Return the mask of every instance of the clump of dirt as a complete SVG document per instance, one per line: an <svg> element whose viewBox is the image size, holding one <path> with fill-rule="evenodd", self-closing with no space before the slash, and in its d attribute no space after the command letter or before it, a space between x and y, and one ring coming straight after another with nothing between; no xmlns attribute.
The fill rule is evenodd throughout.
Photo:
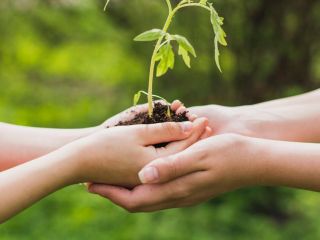
<svg viewBox="0 0 320 240"><path fill-rule="evenodd" d="M154 105L153 113L152 117L149 117L148 112L144 112L138 113L134 116L134 118L128 121L121 121L115 126L126 126L130 125L147 124L151 124L167 122L181 122L188 121L187 112L180 113L178 114L170 109L170 115L169 117L167 113L168 111L168 106L160 102L156 102ZM155 145L157 148L166 146L169 143L163 143Z"/></svg>

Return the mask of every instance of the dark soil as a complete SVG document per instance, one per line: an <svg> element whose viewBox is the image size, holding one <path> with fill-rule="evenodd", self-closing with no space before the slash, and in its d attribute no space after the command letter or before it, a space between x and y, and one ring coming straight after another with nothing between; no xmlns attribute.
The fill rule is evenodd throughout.
<svg viewBox="0 0 320 240"><path fill-rule="evenodd" d="M187 112L179 113L181 114L176 114L174 111L170 110L171 114L171 116L167 116L168 106L163 104L159 102L156 102L154 106L153 112L153 116L149 118L148 112L137 113L134 117L134 118L129 121L121 121L115 126L126 126L130 125L147 124L151 124L167 122L181 122L188 121L187 115L186 117ZM163 143L155 145L157 148L166 146L169 143Z"/></svg>

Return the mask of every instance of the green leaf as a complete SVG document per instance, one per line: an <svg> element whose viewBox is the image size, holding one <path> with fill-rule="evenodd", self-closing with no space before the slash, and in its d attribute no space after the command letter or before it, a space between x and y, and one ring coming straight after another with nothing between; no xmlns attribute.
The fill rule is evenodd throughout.
<svg viewBox="0 0 320 240"><path fill-rule="evenodd" d="M165 53L166 47L162 46L158 51L155 56L155 62L160 61Z"/></svg>
<svg viewBox="0 0 320 240"><path fill-rule="evenodd" d="M183 47L179 46L178 54L181 55L184 62L188 68L191 68L190 61L190 57L188 53Z"/></svg>
<svg viewBox="0 0 320 240"><path fill-rule="evenodd" d="M184 37L179 35L172 35L172 38L178 42L179 46L180 46L186 50L186 51L191 53L194 57L196 57L196 53L193 47L189 41Z"/></svg>
<svg viewBox="0 0 320 240"><path fill-rule="evenodd" d="M220 55L219 48L219 44L224 45L222 46L227 46L226 35L226 34L222 28L223 23L224 19L218 15L218 14L211 4L210 3L211 13L210 19L215 35L214 41L215 49L215 61L218 68L220 72L222 72L220 64L220 58L219 60Z"/></svg>
<svg viewBox="0 0 320 240"><path fill-rule="evenodd" d="M169 42L159 49L159 53L158 57L157 57L160 61L157 67L157 71L156 76L159 77L163 75L167 72L169 68L172 69L174 68L175 57L170 42Z"/></svg>
<svg viewBox="0 0 320 240"><path fill-rule="evenodd" d="M135 107L137 105L140 99L141 95L141 91L138 92L134 95L133 104Z"/></svg>
<svg viewBox="0 0 320 240"><path fill-rule="evenodd" d="M220 44L224 46L227 46L227 42L225 38L226 38L226 34L222 28L221 27L218 33L218 39Z"/></svg>
<svg viewBox="0 0 320 240"><path fill-rule="evenodd" d="M153 30L149 30L143 33L142 33L134 38L134 41L152 41L157 40L161 37L165 35L165 32L159 29L151 29Z"/></svg>
<svg viewBox="0 0 320 240"><path fill-rule="evenodd" d="M215 43L215 62L220 72L222 72L222 70L220 64L220 60L219 58L220 54L218 46L218 36L215 36L214 45Z"/></svg>

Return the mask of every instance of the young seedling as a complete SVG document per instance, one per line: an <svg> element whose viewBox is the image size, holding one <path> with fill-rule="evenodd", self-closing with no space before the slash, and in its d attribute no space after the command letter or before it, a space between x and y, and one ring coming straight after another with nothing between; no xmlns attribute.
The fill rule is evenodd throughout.
<svg viewBox="0 0 320 240"><path fill-rule="evenodd" d="M168 15L162 29L153 29L142 33L133 39L142 42L156 41L156 43L151 57L149 73L148 87L148 91L139 91L134 97L134 105L137 104L142 94L147 95L148 101L148 113L149 117L152 117L153 111L153 98L158 98L164 100L169 105L165 99L159 96L153 94L153 84L154 76L160 77L167 73L168 70L174 68L175 58L175 53L172 46L174 43L178 44L178 55L181 56L184 62L188 68L191 68L191 60L190 55L196 58L196 53L194 48L190 42L183 36L170 33L168 31L170 27L172 20L177 13L181 10L188 7L198 7L210 12L210 19L213 29L214 34L215 60L216 65L220 72L222 72L219 59L220 54L219 49L219 44L227 47L226 34L222 27L223 25L223 18L219 16L212 3L207 0L181 0L178 4L173 5L170 0L165 0L168 8ZM108 0L105 6L105 10L110 1ZM170 117L170 109L168 109L168 114ZM155 72L155 67L156 69L156 75Z"/></svg>

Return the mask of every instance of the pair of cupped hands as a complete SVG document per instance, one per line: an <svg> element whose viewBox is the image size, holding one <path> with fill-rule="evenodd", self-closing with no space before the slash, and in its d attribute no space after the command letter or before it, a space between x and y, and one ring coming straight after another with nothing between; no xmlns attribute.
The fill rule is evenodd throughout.
<svg viewBox="0 0 320 240"><path fill-rule="evenodd" d="M113 127L120 121L129 120L138 112L147 111L147 105L141 105L118 114L101 125L99 131L87 137L70 144L67 148L77 161L75 174L73 182L88 182L87 186L89 192L101 195L130 212L147 212L165 209L190 206L207 200L225 192L238 188L245 184L250 184L246 176L246 170L241 171L241 161L238 161L241 154L241 142L238 135L225 133L217 128L225 121L228 116L226 112L218 118L216 123L211 122L205 117L198 117L199 114L205 116L205 109L197 108L186 109L180 101L174 101L171 106L172 110L178 113L188 111L187 115L190 121L179 123L164 123L149 125L140 125ZM166 147L157 148L153 145L165 142L170 142Z"/></svg>

